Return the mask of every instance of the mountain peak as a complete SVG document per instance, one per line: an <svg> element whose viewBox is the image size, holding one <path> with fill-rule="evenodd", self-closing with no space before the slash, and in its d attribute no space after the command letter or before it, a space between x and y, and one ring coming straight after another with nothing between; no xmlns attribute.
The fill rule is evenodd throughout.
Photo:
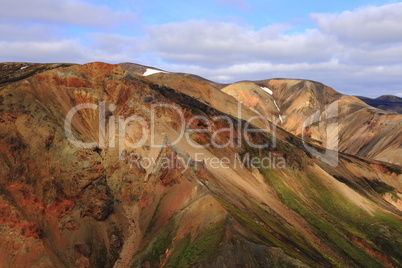
<svg viewBox="0 0 402 268"><path fill-rule="evenodd" d="M382 95L382 96L375 98L378 100L386 101L391 102L398 102L402 103L402 98L400 97L399 97L392 95Z"/></svg>

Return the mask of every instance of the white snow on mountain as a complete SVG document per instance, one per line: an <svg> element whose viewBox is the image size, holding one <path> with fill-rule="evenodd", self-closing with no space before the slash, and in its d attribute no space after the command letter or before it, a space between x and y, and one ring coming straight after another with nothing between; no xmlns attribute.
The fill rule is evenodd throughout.
<svg viewBox="0 0 402 268"><path fill-rule="evenodd" d="M143 76L147 76L152 75L158 73L166 73L166 72L159 70L148 68L147 68L143 75Z"/></svg>
<svg viewBox="0 0 402 268"><path fill-rule="evenodd" d="M274 103L278 111L280 111L280 110L276 102L276 100L274 100Z"/></svg>
<svg viewBox="0 0 402 268"><path fill-rule="evenodd" d="M270 88L264 87L259 87L271 95L273 95L273 94L272 90L268 89Z"/></svg>

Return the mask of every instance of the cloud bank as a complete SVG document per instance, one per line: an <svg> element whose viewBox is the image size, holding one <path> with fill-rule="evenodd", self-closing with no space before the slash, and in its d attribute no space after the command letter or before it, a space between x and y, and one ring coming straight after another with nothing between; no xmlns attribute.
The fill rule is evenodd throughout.
<svg viewBox="0 0 402 268"><path fill-rule="evenodd" d="M172 71L195 73L219 82L232 82L246 79L253 80L279 77L308 79L320 81L343 93L375 97L384 94L402 95L402 6L402 2L381 6L369 6L336 14L321 13L309 14L314 27L298 32L293 32L294 24L274 24L258 29L245 25L214 20L198 20L175 22L158 25L140 25L134 13L116 11L106 6L98 6L78 1L46 0L33 1L17 0L9 3L7 9L0 10L0 61L72 62L83 63L93 61L104 61L113 63L130 61L150 65ZM141 34L130 32L122 33L118 30L126 25L135 25L143 29ZM33 9L35 5L39 5L42 12L29 12L29 7ZM244 1L227 1L242 7ZM28 7L21 10L20 5Z"/></svg>

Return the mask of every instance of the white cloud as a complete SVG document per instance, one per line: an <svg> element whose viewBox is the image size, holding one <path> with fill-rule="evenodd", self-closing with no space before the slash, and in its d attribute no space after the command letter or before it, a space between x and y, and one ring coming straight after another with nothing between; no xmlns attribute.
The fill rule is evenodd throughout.
<svg viewBox="0 0 402 268"><path fill-rule="evenodd" d="M133 22L134 14L126 12L116 12L105 6L100 6L76 0L40 0L36 1L20 0L7 1L0 8L0 61L58 62L66 62L85 63L91 61L101 61L112 62L127 61L128 56L127 47L131 47L133 43L130 38L110 33L114 26L118 26L128 21ZM101 33L90 33L95 30Z"/></svg>
<svg viewBox="0 0 402 268"><path fill-rule="evenodd" d="M262 79L276 77L304 78L323 82L344 93L374 96L384 94L398 94L402 81L402 14L402 3L377 7L372 6L336 14L312 14L318 27L295 34L287 34L287 25L271 25L263 29L256 30L230 23L207 21L191 21L154 26L150 27L147 38L142 41L151 47L150 53L166 63L163 68L168 70L190 72L202 75L212 80L228 82L246 79Z"/></svg>
<svg viewBox="0 0 402 268"><path fill-rule="evenodd" d="M75 62L76 60L86 58L84 50L78 43L72 40L63 40L59 41L39 41L25 42L0 42L0 59L3 61L16 61L39 62Z"/></svg>
<svg viewBox="0 0 402 268"><path fill-rule="evenodd" d="M399 45L394 45L387 47L378 48L376 47L372 48L368 47L364 48L360 47L353 47L353 46L345 48L340 56L341 60L347 63L366 65L380 65L398 64L402 63L402 44Z"/></svg>
<svg viewBox="0 0 402 268"><path fill-rule="evenodd" d="M292 35L281 34L287 27L283 25L272 25L257 31L229 23L202 21L190 21L179 23L171 23L163 25L150 27L149 34L147 42L158 52L159 56L168 61L179 63L186 63L199 64L205 66L218 66L236 64L243 62L252 61L285 62L317 62L324 61L332 57L333 53L337 51L338 46L333 37L322 35L318 30L308 30L302 34Z"/></svg>
<svg viewBox="0 0 402 268"><path fill-rule="evenodd" d="M87 36L92 40L91 42L93 47L100 50L110 54L111 53L132 52L136 49L138 50L139 43L137 38L126 36L124 36L112 33L92 33Z"/></svg>
<svg viewBox="0 0 402 268"><path fill-rule="evenodd" d="M318 28L324 33L335 36L345 42L361 43L366 42L375 43L379 44L393 42L402 42L402 3L395 3L378 7L376 6L371 6L360 8L354 11L346 11L340 14L311 14L312 18L316 21Z"/></svg>
<svg viewBox="0 0 402 268"><path fill-rule="evenodd" d="M18 41L12 42L0 42L0 61L33 62L57 62L80 63L85 63L95 61L101 61L113 63L130 61L135 61L137 54L134 52L130 53L126 50L122 49L107 49L107 47L99 46L96 44L92 46L85 46L78 40L67 40L43 41L26 41L22 42Z"/></svg>
<svg viewBox="0 0 402 268"><path fill-rule="evenodd" d="M107 26L114 23L133 19L134 17L132 13L116 12L105 6L97 6L85 2L73 0L34 0L13 0L11 1L2 1L0 12L0 16L3 20L6 19L13 20L16 22L22 21L49 22L59 24L86 26Z"/></svg>
<svg viewBox="0 0 402 268"><path fill-rule="evenodd" d="M50 25L24 25L5 23L0 23L0 41L5 41L9 42L18 41L41 41L51 39L55 39L60 32L60 28Z"/></svg>

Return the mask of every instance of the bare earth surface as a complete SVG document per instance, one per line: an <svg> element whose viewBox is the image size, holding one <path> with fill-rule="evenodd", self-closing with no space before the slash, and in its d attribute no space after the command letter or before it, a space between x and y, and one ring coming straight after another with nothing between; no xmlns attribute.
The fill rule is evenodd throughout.
<svg viewBox="0 0 402 268"><path fill-rule="evenodd" d="M278 79L222 85L191 75L167 73L154 68L143 76L149 67L126 63L119 65L92 63L83 65L4 63L0 65L0 267L312 267L402 267L402 219L401 116L373 108L354 97L342 95L318 82ZM188 137L175 142L181 131L182 118L166 106L152 111L153 104L169 104L180 108L186 121L197 116L210 119L212 131L229 127L226 118L232 118L234 128L244 128L245 121L258 115L264 116L251 122L253 127L265 131L249 133L249 137L254 143L269 144L268 148L256 149L246 143L245 137L234 134L237 144L220 148L218 144L196 149L194 145L207 144L213 137L221 144L227 143L231 137L228 131L187 133ZM303 122L317 110L323 111L332 101L338 101L339 151L338 166L333 166L312 156L306 149L300 136L305 131L308 145L318 151L325 151L328 135L323 126L313 124L303 131ZM78 148L68 140L64 128L65 118L70 110L78 104L89 103L98 105L96 109L81 109L72 119L72 134L79 142L99 141L99 110L101 101L106 104L105 119L109 124L105 133L105 146ZM138 121L127 123L127 133L109 123L134 116L141 116L150 127L154 122L154 138L149 131L144 145L136 149L129 146L143 138L144 129ZM283 158L285 165L264 167L250 165L241 167L235 158L247 155L261 159L272 155ZM192 129L206 129L205 121L198 119L189 123ZM210 159L232 160L216 166ZM152 164L135 160L154 159ZM152 146L152 139L161 147ZM165 159L174 164L165 166Z"/></svg>

